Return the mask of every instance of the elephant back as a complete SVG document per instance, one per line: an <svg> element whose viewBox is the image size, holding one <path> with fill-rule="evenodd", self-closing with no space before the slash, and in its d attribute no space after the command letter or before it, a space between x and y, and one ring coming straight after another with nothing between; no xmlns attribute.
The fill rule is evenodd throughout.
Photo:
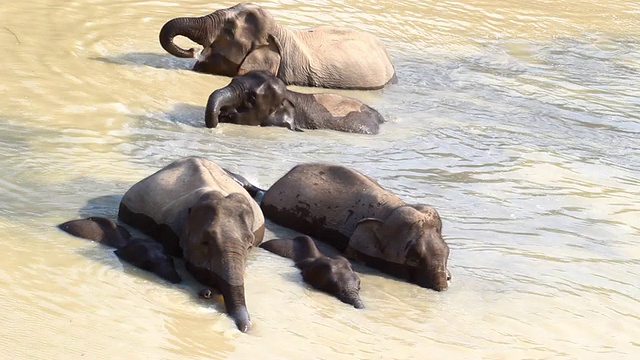
<svg viewBox="0 0 640 360"><path fill-rule="evenodd" d="M265 194L261 206L266 217L275 222L327 242L341 251L345 250L350 237L353 233L359 221L368 217L385 217L395 208L404 204L400 198L384 189L373 179L355 170L342 166L317 163L309 163L295 166L272 186Z"/></svg>
<svg viewBox="0 0 640 360"><path fill-rule="evenodd" d="M251 205L254 215L253 232L263 233L264 217L259 207L246 191L219 166L208 159L197 157L187 157L175 161L153 174L132 186L125 194L121 202L118 216L123 221L158 239L169 252L179 252L178 239L185 227L188 210L205 192L216 191L225 196L231 193L239 193L246 197ZM261 236L257 241L263 240Z"/></svg>

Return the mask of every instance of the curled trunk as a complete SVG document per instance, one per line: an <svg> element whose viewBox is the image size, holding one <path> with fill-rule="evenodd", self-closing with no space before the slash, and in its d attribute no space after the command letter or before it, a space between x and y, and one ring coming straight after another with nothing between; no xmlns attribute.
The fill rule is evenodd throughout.
<svg viewBox="0 0 640 360"><path fill-rule="evenodd" d="M217 36L218 30L214 14L210 14L202 17L184 17L172 19L163 26L159 35L159 39L162 47L169 53L175 56L183 58L190 58L195 57L195 49L186 50L176 45L172 40L177 36L184 36L204 47L209 46Z"/></svg>
<svg viewBox="0 0 640 360"><path fill-rule="evenodd" d="M230 87L226 87L214 91L210 96L207 103L205 114L205 123L207 128L214 128L218 125L220 113L222 107L230 107L235 106L242 100L238 94Z"/></svg>

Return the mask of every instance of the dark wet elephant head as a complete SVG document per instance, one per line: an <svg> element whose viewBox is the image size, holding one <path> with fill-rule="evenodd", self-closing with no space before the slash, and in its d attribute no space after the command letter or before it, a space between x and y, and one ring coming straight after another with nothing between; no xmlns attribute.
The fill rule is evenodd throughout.
<svg viewBox="0 0 640 360"><path fill-rule="evenodd" d="M335 296L342 301L357 308L365 308L359 296L360 286L360 278L353 270L349 261L340 255L326 256L320 252L313 241L309 236L304 235L291 239L274 239L263 243L259 246L278 255L294 260L296 265L301 271L303 280L315 288Z"/></svg>
<svg viewBox="0 0 640 360"><path fill-rule="evenodd" d="M442 291L447 289L450 276L447 266L449 248L442 238L442 223L439 215L434 208L424 205L410 206L406 205L396 208L386 219L366 218L360 221L349 241L347 252L356 257L367 256L369 262L383 260L386 264L378 266L388 267L390 273L404 273L398 275L418 285L438 291Z"/></svg>
<svg viewBox="0 0 640 360"><path fill-rule="evenodd" d="M293 120L290 103L285 100L288 92L283 81L263 71L254 71L246 75L235 77L226 87L216 90L211 94L208 100L205 115L205 123L207 127L214 128L221 122L255 126L272 124L274 126L288 124L291 129L293 125Z"/></svg>
<svg viewBox="0 0 640 360"><path fill-rule="evenodd" d="M329 129L348 132L368 134L378 134L380 124L384 122L382 115L374 109L358 100L335 94L326 93L312 94L300 93L288 90L284 82L278 78L264 71L252 71L244 75L235 77L226 87L215 90L208 99L205 114L205 125L210 128L214 128L221 122L255 126L277 126L299 131L303 129Z"/></svg>
<svg viewBox="0 0 640 360"><path fill-rule="evenodd" d="M251 324L245 302L243 277L248 250L253 246L254 238L252 227L254 220L252 210L248 198L235 192L225 196L218 192L209 192L202 195L198 201L188 210L188 217L184 234L180 240L180 245L183 250L183 255L189 266L197 268L196 273L206 274L207 279L195 278L205 283L217 287L222 293L227 311L234 320L241 331L245 332L250 328Z"/></svg>
<svg viewBox="0 0 640 360"><path fill-rule="evenodd" d="M314 258L308 258L296 263L296 266L301 269L303 280L320 290L333 295L343 302L355 306L353 307L360 309L365 307L359 296L361 282L359 277L353 270L349 261L345 258L341 256L330 257L325 256Z"/></svg>
<svg viewBox="0 0 640 360"><path fill-rule="evenodd" d="M273 76L277 74L281 58L281 48L278 40L271 35L270 31L274 25L274 21L271 15L259 6L249 3L241 3L226 9L221 9L202 17L184 17L172 19L163 26L159 35L159 39L162 46L167 52L177 57L190 58L197 56L195 49L186 50L179 47L173 42L175 36L184 36L204 47L202 59L194 69L198 71L228 76L241 75L252 70L268 70Z"/></svg>

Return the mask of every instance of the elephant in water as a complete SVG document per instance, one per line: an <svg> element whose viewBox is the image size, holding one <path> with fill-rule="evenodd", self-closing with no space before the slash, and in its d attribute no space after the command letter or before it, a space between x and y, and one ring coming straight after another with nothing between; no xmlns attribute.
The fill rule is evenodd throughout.
<svg viewBox="0 0 640 360"><path fill-rule="evenodd" d="M379 38L369 33L345 28L324 26L303 30L291 29L278 25L269 12L256 4L240 3L232 7L221 9L201 17L183 17L172 19L163 26L159 34L160 43L167 52L177 57L198 59L193 69L200 72L228 76L242 75L252 70L266 70L289 85L367 90L383 88L387 83L396 81L395 71L384 45ZM199 55L194 48L187 50L178 47L172 40L177 36L184 36L205 48Z"/></svg>
<svg viewBox="0 0 640 360"><path fill-rule="evenodd" d="M264 193L261 206L265 216L276 223L312 236L335 247L348 258L423 287L439 291L447 289L450 276L447 266L449 248L442 237L442 223L438 212L430 206L407 204L397 196L380 186L375 180L352 169L343 166L313 163L296 165ZM244 184L255 192L260 190L253 185Z"/></svg>
<svg viewBox="0 0 640 360"><path fill-rule="evenodd" d="M115 253L119 258L141 269L151 272L172 283L177 283L181 282L181 278L175 269L175 265L172 257L165 253L162 245L149 239L139 238L132 238L129 232L124 227L115 224L112 220L101 217L91 217L84 219L73 220L57 225L60 229L72 235L83 238L95 241L102 244L116 248Z"/></svg>
<svg viewBox="0 0 640 360"><path fill-rule="evenodd" d="M339 255L335 256L327 256L321 253L310 236L303 235L292 239L274 239L262 243L260 247L278 255L292 259L302 273L303 280L315 288L335 296L343 302L352 305L357 308L365 308L359 296L360 280L357 274L352 270L351 265L347 259Z"/></svg>
<svg viewBox="0 0 640 360"><path fill-rule="evenodd" d="M288 90L283 81L264 71L252 71L244 75L236 77L225 87L214 91L209 97L205 113L205 125L210 128L215 128L219 122L258 126L279 126L288 128L292 130L309 129L329 129L348 132L368 134L377 134L379 130L379 125L384 122L383 117L374 109L358 100L335 94L320 93L316 94L305 94Z"/></svg>
<svg viewBox="0 0 640 360"><path fill-rule="evenodd" d="M121 221L135 227L159 241L170 254L183 257L188 271L202 284L219 289L223 297L226 310L243 333L252 326L246 305L243 275L248 251L261 243L264 235L264 217L258 205L242 187L239 182L233 175L207 159L196 157L188 157L177 160L132 186L125 194L120 204L118 216Z"/></svg>

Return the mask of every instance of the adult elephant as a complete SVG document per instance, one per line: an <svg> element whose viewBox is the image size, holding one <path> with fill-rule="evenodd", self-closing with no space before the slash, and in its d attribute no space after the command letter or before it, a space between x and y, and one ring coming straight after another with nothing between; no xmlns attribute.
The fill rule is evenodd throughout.
<svg viewBox="0 0 640 360"><path fill-rule="evenodd" d="M205 113L205 123L207 127L214 128L221 122L259 126L279 126L288 128L292 130L309 129L329 129L354 133L375 134L379 133L379 125L385 121L382 115L374 109L358 100L335 94L322 93L316 94L305 94L288 90L283 81L265 71L252 71L244 75L233 78L229 85L223 88L215 90L209 97Z"/></svg>
<svg viewBox="0 0 640 360"><path fill-rule="evenodd" d="M294 85L352 89L378 89L395 80L395 71L384 45L376 36L365 32L343 28L326 26L301 30L291 29L278 25L269 12L257 5L250 3L241 3L226 9L222 9L201 17L183 17L172 19L162 27L159 37L162 47L172 55L184 58L198 58L193 70L217 75L234 76L244 74L252 70L265 70L283 80L286 84ZM182 35L205 48L199 55L194 48L188 50L178 47L173 41L174 37Z"/></svg>
<svg viewBox="0 0 640 360"><path fill-rule="evenodd" d="M364 263L383 272L427 288L439 291L447 289L450 276L447 266L449 248L442 237L442 223L438 212L430 206L408 204L378 184L375 180L352 169L342 166L314 163L297 165L293 168L265 192L261 206L266 217L279 224L307 234L332 245L345 254L347 258Z"/></svg>
<svg viewBox="0 0 640 360"><path fill-rule="evenodd" d="M199 281L208 286L218 288L223 296L226 310L241 331L245 332L252 326L246 305L243 276L248 251L261 243L264 233L264 217L259 207L231 174L207 159L196 157L187 157L174 162L132 186L125 194L120 204L118 216L121 221L139 229L159 241L170 254L183 257L188 271Z"/></svg>

